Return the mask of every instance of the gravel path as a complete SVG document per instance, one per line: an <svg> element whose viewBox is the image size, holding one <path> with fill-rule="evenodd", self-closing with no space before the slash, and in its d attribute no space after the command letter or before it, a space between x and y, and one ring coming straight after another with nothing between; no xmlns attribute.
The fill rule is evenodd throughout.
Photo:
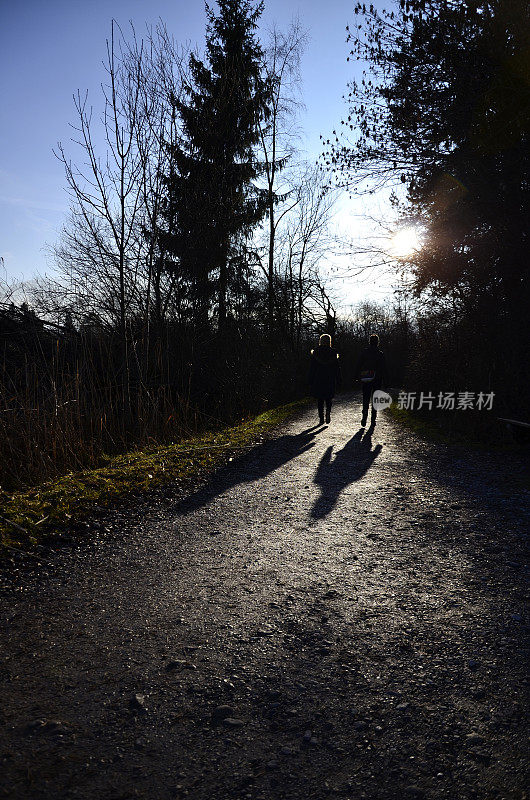
<svg viewBox="0 0 530 800"><path fill-rule="evenodd" d="M1 591L2 657L0 664L0 797L108 800L186 798L196 800L362 798L378 800L401 798L524 798L528 781L525 595L524 547L530 526L530 496L511 479L524 466L522 457L504 469L500 455L469 454L421 441L382 414L372 437L359 426L359 398L344 394L335 406L330 427L314 427L315 413L309 410L188 496L159 498L110 513L83 545L53 553L41 577L28 573Z"/></svg>

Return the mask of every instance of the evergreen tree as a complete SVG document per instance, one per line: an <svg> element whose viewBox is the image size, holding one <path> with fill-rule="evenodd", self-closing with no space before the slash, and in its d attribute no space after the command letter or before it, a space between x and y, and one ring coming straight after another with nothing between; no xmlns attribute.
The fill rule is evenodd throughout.
<svg viewBox="0 0 530 800"><path fill-rule="evenodd" d="M250 0L218 0L218 15L207 5L207 26L206 63L192 54L189 64L191 79L183 100L175 100L174 105L182 124L182 135L172 154L173 171L166 178L165 220L166 228L163 242L179 270L190 282L196 321L205 328L208 323L208 313L215 293L217 298L219 330L225 328L227 317L227 297L230 281L230 264L235 255L236 244L249 235L266 211L266 196L252 183L261 170L253 149L259 140L259 122L266 113L267 99L266 85L261 75L263 55L255 33L263 7L261 2L254 7Z"/></svg>

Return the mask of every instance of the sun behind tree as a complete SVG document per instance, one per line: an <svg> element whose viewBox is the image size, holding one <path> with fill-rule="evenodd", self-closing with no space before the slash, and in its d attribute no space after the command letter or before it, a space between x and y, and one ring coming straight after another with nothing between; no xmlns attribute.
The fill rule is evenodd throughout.
<svg viewBox="0 0 530 800"><path fill-rule="evenodd" d="M388 250L390 255L399 259L404 259L411 256L423 247L423 238L422 233L416 226L405 226L396 231L391 237Z"/></svg>

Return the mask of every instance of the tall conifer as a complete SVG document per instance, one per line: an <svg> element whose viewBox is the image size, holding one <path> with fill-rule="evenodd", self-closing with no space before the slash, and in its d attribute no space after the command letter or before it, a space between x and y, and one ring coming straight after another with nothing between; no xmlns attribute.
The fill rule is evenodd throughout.
<svg viewBox="0 0 530 800"><path fill-rule="evenodd" d="M254 5L250 0L218 0L218 14L206 5L207 20L206 58L204 62L194 55L189 60L191 83L186 87L185 98L174 103L182 124L182 134L179 144L173 150L173 171L166 178L166 228L165 242L181 273L190 281L198 323L206 327L212 302L216 297L219 329L224 330L227 318L227 297L230 281L230 264L235 242L249 235L266 211L266 197L253 183L261 170L254 151L259 139L259 121L266 109L266 86L261 73L263 53L256 37L257 22L263 10L263 2Z"/></svg>

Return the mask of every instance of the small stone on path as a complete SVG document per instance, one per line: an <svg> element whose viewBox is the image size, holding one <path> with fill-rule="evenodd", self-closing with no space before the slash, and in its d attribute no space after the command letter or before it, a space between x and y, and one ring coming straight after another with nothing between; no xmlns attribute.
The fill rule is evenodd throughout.
<svg viewBox="0 0 530 800"><path fill-rule="evenodd" d="M222 721L225 726L231 728L238 728L243 727L245 723L243 720L231 717L225 717Z"/></svg>
<svg viewBox="0 0 530 800"><path fill-rule="evenodd" d="M133 709L139 710L145 713L147 711L145 695L139 693L135 693L130 699L130 704Z"/></svg>

